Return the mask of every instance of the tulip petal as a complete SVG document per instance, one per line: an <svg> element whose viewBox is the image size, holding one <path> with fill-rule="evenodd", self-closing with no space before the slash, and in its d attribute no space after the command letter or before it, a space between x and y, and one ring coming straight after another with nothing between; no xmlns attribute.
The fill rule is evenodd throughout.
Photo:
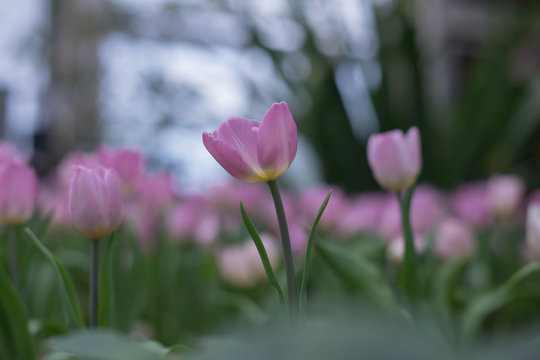
<svg viewBox="0 0 540 360"><path fill-rule="evenodd" d="M256 175L252 167L249 166L244 159L237 151L237 150L230 145L218 139L217 131L211 134L206 132L204 132L202 136L205 147L218 163L232 176L242 181L248 181Z"/></svg>
<svg viewBox="0 0 540 360"><path fill-rule="evenodd" d="M422 164L421 151L421 144L419 131L417 127L413 127L408 130L405 136L405 140L410 158L412 162L413 168L413 173L419 173L421 169Z"/></svg>
<svg viewBox="0 0 540 360"><path fill-rule="evenodd" d="M257 149L258 160L261 167L271 178L276 178L288 169L296 155L298 138L296 125L290 112L288 106L284 101L280 103L274 103L270 109L265 114L259 128L255 130L258 136Z"/></svg>
<svg viewBox="0 0 540 360"><path fill-rule="evenodd" d="M106 202L103 192L97 178L90 169L79 167L74 170L70 190L69 198L70 196L69 210L73 225L80 232L92 238L98 236L102 229L107 228L108 222L106 208Z"/></svg>
<svg viewBox="0 0 540 360"><path fill-rule="evenodd" d="M260 169L259 163L257 157L257 137L252 128L258 128L260 124L256 121L242 118L233 117L221 125L218 131L218 139L235 149L249 167L256 170Z"/></svg>
<svg viewBox="0 0 540 360"><path fill-rule="evenodd" d="M23 163L17 162L12 162L3 165L0 174L0 218L3 223L14 224L19 224L28 220L33 213L37 194L37 181L35 173Z"/></svg>
<svg viewBox="0 0 540 360"><path fill-rule="evenodd" d="M402 189L411 185L417 175L413 170L414 166L409 156L408 149L406 144L403 139L403 133L398 130L371 136L368 140L368 161L378 182L384 187L388 189L397 191Z"/></svg>
<svg viewBox="0 0 540 360"><path fill-rule="evenodd" d="M103 188L105 191L105 197L107 201L108 217L107 215L109 229L114 229L119 227L123 217L123 209L122 184L119 175L113 169L107 169L103 175Z"/></svg>

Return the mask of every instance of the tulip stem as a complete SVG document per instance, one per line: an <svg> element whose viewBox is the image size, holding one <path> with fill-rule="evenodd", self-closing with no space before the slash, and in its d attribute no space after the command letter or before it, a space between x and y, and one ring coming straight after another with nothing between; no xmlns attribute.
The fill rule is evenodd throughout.
<svg viewBox="0 0 540 360"><path fill-rule="evenodd" d="M405 244L404 260L400 272L400 284L405 294L409 301L413 299L417 294L417 257L414 242L414 237L410 221L410 208L412 196L414 190L412 187L397 195L400 203L403 237Z"/></svg>
<svg viewBox="0 0 540 360"><path fill-rule="evenodd" d="M294 267L293 257L287 222L285 213L282 201L276 180L272 180L267 182L270 188L274 203L279 226L284 259L288 291L288 304L290 320L293 323L297 322L299 310L299 301L296 278Z"/></svg>
<svg viewBox="0 0 540 360"><path fill-rule="evenodd" d="M89 304L89 328L97 327L98 312L98 308L99 274L99 239L91 239L92 248L91 252L90 281Z"/></svg>
<svg viewBox="0 0 540 360"><path fill-rule="evenodd" d="M16 287L18 282L18 262L17 239L17 228L13 226L11 235L9 238L9 255L10 273L13 286Z"/></svg>

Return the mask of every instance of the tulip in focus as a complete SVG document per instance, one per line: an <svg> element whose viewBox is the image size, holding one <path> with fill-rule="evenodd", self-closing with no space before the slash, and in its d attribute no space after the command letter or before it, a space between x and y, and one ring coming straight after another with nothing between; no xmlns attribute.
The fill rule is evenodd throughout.
<svg viewBox="0 0 540 360"><path fill-rule="evenodd" d="M518 210L522 202L525 190L525 186L523 180L516 176L512 175L496 175L489 179L487 186L487 198L489 207L494 217L500 219L507 219L513 216Z"/></svg>
<svg viewBox="0 0 540 360"><path fill-rule="evenodd" d="M297 128L288 107L285 102L273 104L271 108L266 112L261 123L248 119L234 117L221 124L218 130L211 133L205 132L202 135L204 145L217 162L232 176L242 181L251 182L267 182L276 179L288 169L295 157L297 149Z"/></svg>
<svg viewBox="0 0 540 360"><path fill-rule="evenodd" d="M32 215L34 211L37 198L37 192L38 182L34 170L23 163L19 162L10 162L0 166L0 222L4 224L16 225L26 222Z"/></svg>
<svg viewBox="0 0 540 360"><path fill-rule="evenodd" d="M527 210L526 231L526 241L529 249L534 255L538 259L540 259L540 205L536 204L530 204Z"/></svg>
<svg viewBox="0 0 540 360"><path fill-rule="evenodd" d="M114 230L119 227L123 217L122 183L119 177L113 169L107 169L100 166L93 169L91 169L80 166L74 170L71 181L69 193L69 211L72 224L75 229L86 236L92 239L98 239L109 234Z"/></svg>
<svg viewBox="0 0 540 360"><path fill-rule="evenodd" d="M401 191L413 185L417 178L421 169L421 160L420 137L417 127L413 127L405 134L400 130L396 130L380 134L371 135L368 141L367 149L368 161L370 166L378 183L385 189L395 191Z"/></svg>
<svg viewBox="0 0 540 360"><path fill-rule="evenodd" d="M458 257L469 258L473 256L476 250L474 234L468 225L464 221L456 219L445 219L440 225L436 233L436 242L435 251L438 256L444 259L449 259Z"/></svg>

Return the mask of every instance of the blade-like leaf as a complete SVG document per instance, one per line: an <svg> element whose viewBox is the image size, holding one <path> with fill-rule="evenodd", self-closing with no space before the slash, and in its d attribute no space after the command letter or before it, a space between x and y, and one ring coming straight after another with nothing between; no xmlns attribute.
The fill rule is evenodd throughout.
<svg viewBox="0 0 540 360"><path fill-rule="evenodd" d="M450 321L451 315L450 299L463 271L464 266L466 263L466 259L458 258L444 263L435 273L433 277L433 294L435 302L445 321Z"/></svg>
<svg viewBox="0 0 540 360"><path fill-rule="evenodd" d="M3 311L7 318L14 347L16 350L18 359L27 360L34 360L36 357L34 351L34 345L28 330L28 322L23 305L17 293L11 284L9 277L2 266L0 264L0 306L5 310Z"/></svg>
<svg viewBox="0 0 540 360"><path fill-rule="evenodd" d="M41 242L29 228L25 228L25 232L28 237L33 243L39 251L51 265L55 275L58 288L60 295L60 299L64 315L67 325L71 328L77 328L84 327L84 322L82 312L78 303L72 280L69 274L63 265Z"/></svg>
<svg viewBox="0 0 540 360"><path fill-rule="evenodd" d="M470 303L465 310L463 318L462 330L462 334L465 341L469 341L474 338L481 326L484 320L491 314L502 307L512 302L516 296L513 291L517 285L528 277L536 273L540 272L540 263L534 262L524 266L515 272L507 281L497 288L492 291L477 298Z"/></svg>
<svg viewBox="0 0 540 360"><path fill-rule="evenodd" d="M264 267L266 273L269 280L272 285L276 290L278 294L281 305L285 308L285 299L280 285L276 278L271 265L267 254L262 241L253 224L246 212L242 202L240 202L240 208L242 217L245 225L249 233L255 244Z"/></svg>
<svg viewBox="0 0 540 360"><path fill-rule="evenodd" d="M325 199L319 209L315 219L313 223L309 234L305 257L301 284L300 291L300 302L301 312L305 305L307 300L306 299L307 283L309 275L309 269L312 249L315 241L315 232L321 217L329 201L332 191L331 189L327 195Z"/></svg>
<svg viewBox="0 0 540 360"><path fill-rule="evenodd" d="M113 258L115 239L115 232L113 232L109 238L108 244L101 264L100 275L99 306L99 315L98 324L101 326L107 326L112 325L114 321L115 301L115 288L113 282Z"/></svg>
<svg viewBox="0 0 540 360"><path fill-rule="evenodd" d="M385 309L393 310L397 309L397 303L393 293L383 275L376 266L358 254L354 254L341 247L326 241L318 241L316 245L317 253L349 287L355 290L364 292L374 303Z"/></svg>

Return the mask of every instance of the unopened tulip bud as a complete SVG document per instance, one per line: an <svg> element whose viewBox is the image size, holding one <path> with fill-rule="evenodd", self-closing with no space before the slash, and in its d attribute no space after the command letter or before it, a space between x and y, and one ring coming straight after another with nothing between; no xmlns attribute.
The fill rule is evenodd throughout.
<svg viewBox="0 0 540 360"><path fill-rule="evenodd" d="M488 181L487 188L487 194L488 204L494 217L500 219L507 219L513 216L517 211L523 199L525 188L524 182L519 177L511 175L498 175L493 177Z"/></svg>
<svg viewBox="0 0 540 360"><path fill-rule="evenodd" d="M27 221L32 215L34 211L37 198L37 178L33 169L20 162L10 162L0 166L0 222L4 224L21 224Z"/></svg>
<svg viewBox="0 0 540 360"><path fill-rule="evenodd" d="M368 161L371 168L378 183L385 189L395 191L401 191L413 185L417 178L421 169L421 150L419 130L414 126L405 134L400 130L396 130L380 134L375 134L369 137L367 149Z"/></svg>
<svg viewBox="0 0 540 360"><path fill-rule="evenodd" d="M469 226L464 221L456 219L445 219L440 225L436 233L436 242L435 251L438 256L444 259L457 258L455 257L469 258L473 256L476 250L474 234Z"/></svg>
<svg viewBox="0 0 540 360"><path fill-rule="evenodd" d="M98 239L109 234L114 230L119 227L123 217L123 209L122 186L120 178L113 169L106 169L101 166L93 169L82 167L78 167L74 170L71 181L69 193L69 208L70 216L73 227L81 233L92 239Z"/></svg>
<svg viewBox="0 0 540 360"><path fill-rule="evenodd" d="M533 254L534 254L536 258L540 259L540 205L534 203L529 206L527 210L526 231L526 239L528 247Z"/></svg>

